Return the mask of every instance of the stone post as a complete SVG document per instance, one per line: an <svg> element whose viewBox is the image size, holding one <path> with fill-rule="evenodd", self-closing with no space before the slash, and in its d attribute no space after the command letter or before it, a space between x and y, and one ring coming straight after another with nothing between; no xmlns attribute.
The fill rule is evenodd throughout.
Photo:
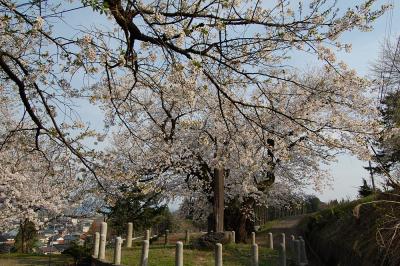
<svg viewBox="0 0 400 266"><path fill-rule="evenodd" d="M215 232L219 233L220 232L224 232L224 169L215 168L214 171L214 210L213 208L214 216L214 222Z"/></svg>
<svg viewBox="0 0 400 266"><path fill-rule="evenodd" d="M126 242L127 240L126 246L127 248L131 248L132 247L132 243L133 227L133 223L129 222L131 223L128 223L127 231L127 235Z"/></svg>
<svg viewBox="0 0 400 266"><path fill-rule="evenodd" d="M259 266L258 248L258 245L257 244L253 244L252 247L252 260L251 265L254 266Z"/></svg>
<svg viewBox="0 0 400 266"><path fill-rule="evenodd" d="M303 238L301 237L299 237L301 253L301 264L302 262L305 266L306 265L308 264L308 260L306 255L306 251L305 242Z"/></svg>
<svg viewBox="0 0 400 266"><path fill-rule="evenodd" d="M149 229L145 231L145 239L144 240L150 241L150 230Z"/></svg>
<svg viewBox="0 0 400 266"><path fill-rule="evenodd" d="M224 231L224 239L229 241L227 242L230 243L231 243L231 231Z"/></svg>
<svg viewBox="0 0 400 266"><path fill-rule="evenodd" d="M106 241L107 233L107 224L106 222L102 222L101 224L100 239L99 255L99 259L101 260L105 260Z"/></svg>
<svg viewBox="0 0 400 266"><path fill-rule="evenodd" d="M179 241L176 243L175 266L183 266L183 243L180 241Z"/></svg>
<svg viewBox="0 0 400 266"><path fill-rule="evenodd" d="M149 246L149 240L145 240L143 241L142 242L142 250L141 255L140 266L148 266L148 262Z"/></svg>
<svg viewBox="0 0 400 266"><path fill-rule="evenodd" d="M93 256L94 258L98 258L99 256L99 251L100 237L100 233L98 232L95 233L94 245Z"/></svg>
<svg viewBox="0 0 400 266"><path fill-rule="evenodd" d="M231 234L231 240L234 245L236 241L235 238L235 231L232 231Z"/></svg>
<svg viewBox="0 0 400 266"><path fill-rule="evenodd" d="M188 245L190 241L190 234L189 230L186 230L185 233L185 244Z"/></svg>
<svg viewBox="0 0 400 266"><path fill-rule="evenodd" d="M164 245L168 245L168 240L169 230L165 230L165 238Z"/></svg>
<svg viewBox="0 0 400 266"><path fill-rule="evenodd" d="M114 265L120 265L121 261L121 254L122 238L120 237L116 237L115 243L114 258Z"/></svg>
<svg viewBox="0 0 400 266"><path fill-rule="evenodd" d="M100 233L98 232L97 231L94 235L94 239L93 254L93 258L97 258L96 259L99 257L99 253L100 239Z"/></svg>
<svg viewBox="0 0 400 266"><path fill-rule="evenodd" d="M285 236L286 238L285 233L281 233L281 239L282 237L281 242L285 248L286 250L286 241Z"/></svg>
<svg viewBox="0 0 400 266"><path fill-rule="evenodd" d="M251 235L251 244L254 245L256 244L256 241L255 232L252 232Z"/></svg>
<svg viewBox="0 0 400 266"><path fill-rule="evenodd" d="M268 238L269 248L273 250L274 249L273 242L273 234L272 233L268 233Z"/></svg>
<svg viewBox="0 0 400 266"><path fill-rule="evenodd" d="M222 244L218 243L217 243L215 247L215 266L223 266L222 249Z"/></svg>
<svg viewBox="0 0 400 266"><path fill-rule="evenodd" d="M290 239L289 247L292 252L295 250L295 246L294 241L295 241L295 237L296 236L292 235L291 234Z"/></svg>
<svg viewBox="0 0 400 266"><path fill-rule="evenodd" d="M286 249L284 244L282 242L279 247L278 260L278 266L286 266Z"/></svg>
<svg viewBox="0 0 400 266"><path fill-rule="evenodd" d="M294 250L296 265L301 265L301 247L300 240L294 240Z"/></svg>

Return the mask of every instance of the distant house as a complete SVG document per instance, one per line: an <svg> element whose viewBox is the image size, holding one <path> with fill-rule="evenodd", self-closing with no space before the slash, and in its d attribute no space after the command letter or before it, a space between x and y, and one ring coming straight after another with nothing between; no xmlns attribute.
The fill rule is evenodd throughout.
<svg viewBox="0 0 400 266"><path fill-rule="evenodd" d="M82 228L82 232L87 233L89 231L90 227L90 225L83 225Z"/></svg>
<svg viewBox="0 0 400 266"><path fill-rule="evenodd" d="M0 234L0 253L6 253L10 252L11 249L15 241L14 240L13 236L11 236L7 234Z"/></svg>
<svg viewBox="0 0 400 266"><path fill-rule="evenodd" d="M51 236L48 241L50 245L64 244L64 238L62 236L58 235L53 235L55 236Z"/></svg>
<svg viewBox="0 0 400 266"><path fill-rule="evenodd" d="M15 243L15 239L13 238L7 238L6 242L5 243L5 244L12 245Z"/></svg>
<svg viewBox="0 0 400 266"><path fill-rule="evenodd" d="M62 244L58 244L53 246L61 253L70 247L68 246L70 245Z"/></svg>
<svg viewBox="0 0 400 266"><path fill-rule="evenodd" d="M43 244L47 244L49 240L49 236L44 235L46 234L40 233L38 236L38 241L39 241Z"/></svg>
<svg viewBox="0 0 400 266"><path fill-rule="evenodd" d="M45 229L47 230L43 230L43 231L39 233L42 235L48 238L52 236L56 233L57 233L57 231L50 229Z"/></svg>
<svg viewBox="0 0 400 266"><path fill-rule="evenodd" d="M61 254L61 253L56 247L52 246L43 246L45 247L40 247L38 250L40 254L46 254L44 255L53 254Z"/></svg>
<svg viewBox="0 0 400 266"><path fill-rule="evenodd" d="M93 220L91 219L86 219L82 221L81 224L81 229L83 233L87 233L90 229L91 225L93 222Z"/></svg>
<svg viewBox="0 0 400 266"><path fill-rule="evenodd" d="M72 242L76 242L80 239L81 235L78 233L74 233L66 235L64 237L64 244L70 244Z"/></svg>

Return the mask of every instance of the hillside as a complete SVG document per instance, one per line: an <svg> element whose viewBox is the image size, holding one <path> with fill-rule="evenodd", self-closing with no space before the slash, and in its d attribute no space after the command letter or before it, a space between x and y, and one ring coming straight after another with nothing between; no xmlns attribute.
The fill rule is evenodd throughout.
<svg viewBox="0 0 400 266"><path fill-rule="evenodd" d="M388 194L379 194L354 201L342 203L309 216L302 221L301 226L308 241L311 252L318 255L319 259L326 265L350 265L354 266L361 265L365 266L370 265L400 265L400 238L395 228L399 227L400 213L400 197L394 193Z"/></svg>

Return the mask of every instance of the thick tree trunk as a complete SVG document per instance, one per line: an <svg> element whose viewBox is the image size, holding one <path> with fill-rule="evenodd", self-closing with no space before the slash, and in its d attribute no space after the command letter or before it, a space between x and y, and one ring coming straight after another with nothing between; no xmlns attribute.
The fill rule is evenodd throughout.
<svg viewBox="0 0 400 266"><path fill-rule="evenodd" d="M238 232L236 237L238 242L246 242L248 234L247 233L246 224L247 219L245 215L241 214L240 213L239 225Z"/></svg>
<svg viewBox="0 0 400 266"><path fill-rule="evenodd" d="M20 222L21 238L21 252L23 253L27 253L26 248L26 221L25 219L22 223L22 221Z"/></svg>
<svg viewBox="0 0 400 266"><path fill-rule="evenodd" d="M214 222L214 232L223 232L224 230L224 170L222 169L216 169L218 168L214 169L214 200L213 204Z"/></svg>
<svg viewBox="0 0 400 266"><path fill-rule="evenodd" d="M242 242L246 242L248 235L250 229L250 231L253 229L248 227L254 227L251 225L253 225L250 219L252 214L254 211L254 199L250 198L248 198L248 199L244 201L242 206L240 210L240 216L238 230L238 241Z"/></svg>

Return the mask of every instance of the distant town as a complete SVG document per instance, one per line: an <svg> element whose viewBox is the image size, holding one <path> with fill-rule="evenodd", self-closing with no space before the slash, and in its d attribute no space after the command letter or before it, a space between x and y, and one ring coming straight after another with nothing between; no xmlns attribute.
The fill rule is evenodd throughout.
<svg viewBox="0 0 400 266"><path fill-rule="evenodd" d="M51 254L61 254L64 250L68 249L71 245L73 243L83 246L85 241L89 235L99 227L103 218L100 216L87 218L76 218L62 217L53 222L49 222L42 228L37 231L37 240L32 251L35 253L46 255ZM7 232L0 232L0 253L12 252L15 244L18 232L18 228L17 228ZM48 219L44 218L44 222L46 223Z"/></svg>

